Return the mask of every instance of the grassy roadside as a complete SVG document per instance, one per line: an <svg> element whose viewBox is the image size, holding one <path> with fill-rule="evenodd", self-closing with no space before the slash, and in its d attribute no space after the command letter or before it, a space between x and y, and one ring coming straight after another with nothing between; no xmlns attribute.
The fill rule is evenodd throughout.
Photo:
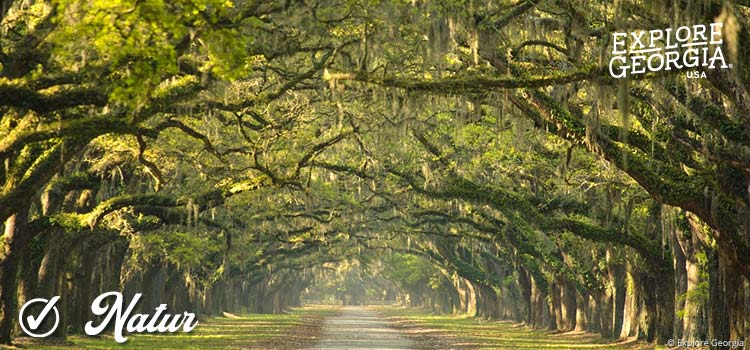
<svg viewBox="0 0 750 350"><path fill-rule="evenodd" d="M423 344L424 349L465 349L478 350L482 349L505 350L528 349L549 349L564 350L568 349L629 350L644 348L645 344L637 342L629 342L611 343L593 334L581 333L555 333L548 331L532 330L526 327L507 321L487 321L465 316L443 315L436 316L427 314L421 310L392 307L377 308L382 314L387 316L406 334ZM440 339L439 343L434 341Z"/></svg>
<svg viewBox="0 0 750 350"><path fill-rule="evenodd" d="M18 338L19 347L0 347L0 349L21 349L78 350L142 349L147 350L178 350L273 349L297 349L314 343L319 335L323 318L336 314L335 308L330 306L307 306L293 309L288 313L276 315L252 314L229 317L214 317L200 324L190 333L163 334L159 335L143 334L129 335L127 343L117 344L111 336L93 337L77 335L71 336L66 343L39 342L26 338Z"/></svg>

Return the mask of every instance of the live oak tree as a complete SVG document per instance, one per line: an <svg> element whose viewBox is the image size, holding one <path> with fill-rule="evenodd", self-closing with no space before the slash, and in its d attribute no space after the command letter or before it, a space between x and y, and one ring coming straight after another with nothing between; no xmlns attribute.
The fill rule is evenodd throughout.
<svg viewBox="0 0 750 350"><path fill-rule="evenodd" d="M283 126L276 130L260 113L272 102L319 73L334 52L347 42L308 34L336 27L336 21L308 21L314 8L273 3L191 2L166 3L154 2L62 2L30 4L12 1L3 3L2 74L2 144L0 152L4 165L0 173L3 183L0 199L0 219L6 223L2 258L0 342L10 342L16 306L17 276L20 264L33 236L46 228L29 225L35 213L34 202L39 190L56 177L69 176L68 164L82 153L92 141L103 135L131 135L138 143L138 160L153 178L154 190L159 190L167 179L160 168L146 156L149 140L157 138L166 129L176 129L203 142L206 151L221 159L237 152L253 160L256 170L269 174L259 151L270 152L260 140L249 139L249 131L283 130L284 119L277 122ZM35 220L44 226L88 224L94 228L105 215L122 208L137 206L187 207L190 201L177 200L173 197L145 193L105 200L82 220ZM251 150L216 149L206 135L189 125L198 117L213 114L227 127L238 127ZM226 196L255 187L261 176L248 176L234 184L225 184L199 195L191 205L203 210L221 204ZM308 23L309 33L301 35L295 31L300 22ZM298 9L300 16L287 16Z"/></svg>
<svg viewBox="0 0 750 350"><path fill-rule="evenodd" d="M718 252L714 259L719 269L734 277L717 280L712 295L713 336L741 339L744 327L740 306L747 276L747 228L745 224L747 189L746 148L747 123L742 122L748 111L746 55L732 55L733 69L710 70L705 81L690 81L676 74L647 77L638 81L610 79L605 70L611 48L607 41L612 32L672 27L685 23L724 22L725 52L743 52L747 46L747 4L742 2L708 2L693 5L661 2L646 4L617 3L519 2L512 4L424 4L419 9L434 16L406 17L406 28L421 28L405 39L377 42L374 35L370 41L383 46L369 52L385 52L402 60L369 58L370 66L365 70L335 72L328 75L332 81L352 80L409 91L441 95L460 95L478 105L494 106L512 104L538 127L586 148L617 166L635 180L659 202L684 209L709 228L690 230ZM666 326L659 332L664 339L669 338L671 330ZM394 33L386 23L380 33L385 36ZM728 326L719 319L731 319Z"/></svg>

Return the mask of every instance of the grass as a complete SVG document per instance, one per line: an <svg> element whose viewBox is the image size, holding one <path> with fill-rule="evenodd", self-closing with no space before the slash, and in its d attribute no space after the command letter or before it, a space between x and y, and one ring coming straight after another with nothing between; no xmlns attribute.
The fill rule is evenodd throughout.
<svg viewBox="0 0 750 350"><path fill-rule="evenodd" d="M455 348L462 349L473 349L513 350L534 349L576 350L586 349L609 350L634 350L647 345L636 341L613 343L593 334L577 332L555 333L548 331L536 330L508 321L488 321L466 316L444 315L429 315L420 310L393 307L380 309L383 314L395 318L397 323L404 323L417 325L416 330L406 331L443 337Z"/></svg>
<svg viewBox="0 0 750 350"><path fill-rule="evenodd" d="M111 334L99 337L91 337L83 335L71 335L66 343L39 342L33 341L29 338L18 338L19 347L0 347L0 349L17 349L80 350L78 349L97 350L121 349L168 350L174 349L184 350L269 349L295 349L297 345L313 343L318 335L320 319L335 312L334 308L321 306L292 309L289 313L274 315L260 314L251 314L232 317L214 317L202 322L191 333L159 334L128 334L128 341L123 344L117 344Z"/></svg>
<svg viewBox="0 0 750 350"><path fill-rule="evenodd" d="M129 340L123 344L117 344L111 335L92 337L77 335L71 336L66 343L37 342L27 338L19 338L20 348L58 350L110 350L114 349L173 350L244 350L297 349L311 346L318 340L322 318L334 315L337 311L333 306L308 306L301 308L292 309L289 313L277 315L251 314L233 317L215 317L200 323L192 333L160 334L136 334L128 336ZM563 333L535 330L507 321L487 321L466 316L444 315L439 316L426 314L423 310L392 307L377 307L378 311L394 319L397 326L410 335L422 340L422 349L449 348L460 350L478 350L482 349L505 350L545 349L568 350L592 349L597 350L629 350L654 348L636 341L613 343L593 334L575 332ZM19 349L11 347L0 347L0 349Z"/></svg>

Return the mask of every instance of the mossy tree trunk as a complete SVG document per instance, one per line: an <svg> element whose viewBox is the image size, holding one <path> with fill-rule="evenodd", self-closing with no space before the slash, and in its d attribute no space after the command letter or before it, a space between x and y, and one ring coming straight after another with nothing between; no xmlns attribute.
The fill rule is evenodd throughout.
<svg viewBox="0 0 750 350"><path fill-rule="evenodd" d="M709 328L708 339L727 340L730 336L730 312L728 308L727 296L725 292L726 271L722 266L724 262L718 252L712 252L709 256L708 262L709 278ZM729 347L719 347L711 350L727 350Z"/></svg>
<svg viewBox="0 0 750 350"><path fill-rule="evenodd" d="M0 344L10 344L11 342L18 310L17 299L17 281L20 262L25 250L28 245L30 237L26 230L26 226L28 221L29 205L24 203L16 203L17 212L9 217L5 223L5 231L3 237L3 250L0 254L0 315L2 315L2 319L0 319Z"/></svg>

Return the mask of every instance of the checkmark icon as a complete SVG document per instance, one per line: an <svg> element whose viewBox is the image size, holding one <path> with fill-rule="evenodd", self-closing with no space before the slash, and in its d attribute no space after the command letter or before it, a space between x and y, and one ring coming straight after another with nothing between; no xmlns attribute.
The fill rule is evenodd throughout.
<svg viewBox="0 0 750 350"><path fill-rule="evenodd" d="M23 331L28 335L32 337L39 338L45 337L53 333L59 324L60 318L59 313L55 305L59 300L61 296L56 296L48 300L43 298L39 298L30 300L24 304L19 313L19 323ZM42 334L38 334L34 332L38 329L51 312L54 312L55 319L54 324L50 330ZM24 314L28 306L38 303L44 303L44 307L41 312L35 316L29 315L24 318Z"/></svg>
<svg viewBox="0 0 750 350"><path fill-rule="evenodd" d="M32 329L36 329L40 326L42 322L55 305L60 298L60 296L56 296L49 300L49 301L44 308L39 314L36 318L32 316L27 316L27 322L28 326Z"/></svg>

